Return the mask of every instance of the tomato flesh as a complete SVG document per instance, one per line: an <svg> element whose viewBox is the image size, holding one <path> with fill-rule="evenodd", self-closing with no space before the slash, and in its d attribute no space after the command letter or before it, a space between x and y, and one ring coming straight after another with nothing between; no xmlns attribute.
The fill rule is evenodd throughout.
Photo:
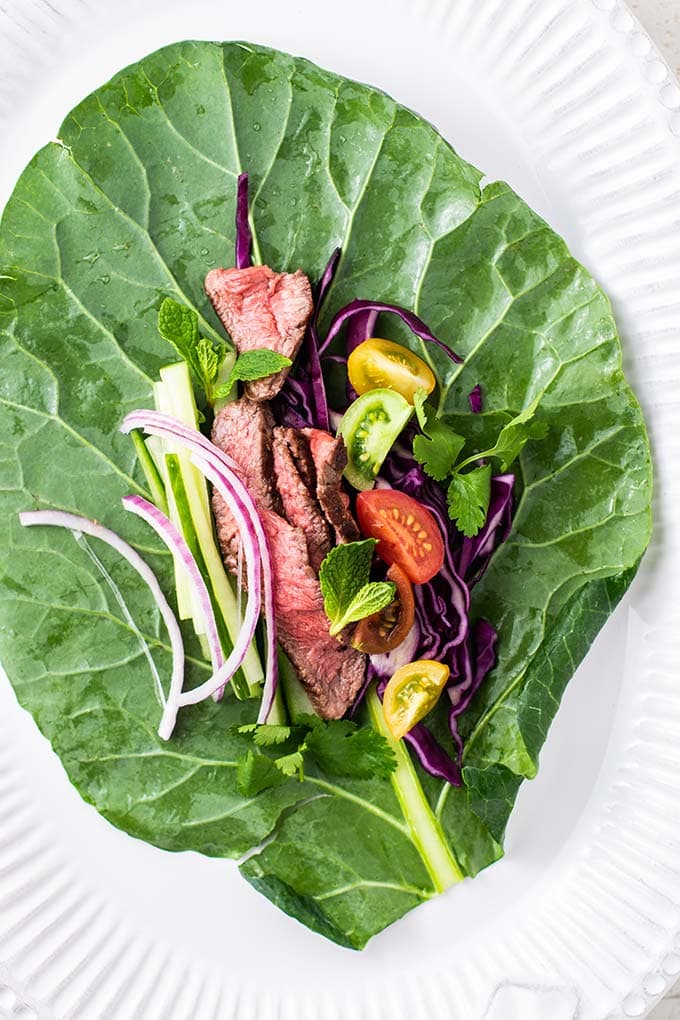
<svg viewBox="0 0 680 1020"><path fill-rule="evenodd" d="M449 678L450 670L445 664L430 660L419 660L400 667L393 675L386 686L383 696L383 712L386 723L395 740L399 740L431 711L437 702Z"/></svg>
<svg viewBox="0 0 680 1020"><path fill-rule="evenodd" d="M378 338L371 338L358 345L349 356L347 365L349 380L359 395L376 388L388 388L401 394L409 403L413 404L416 391L423 389L428 394L434 390L436 383L435 376L427 364L407 347L389 340Z"/></svg>
<svg viewBox="0 0 680 1020"><path fill-rule="evenodd" d="M407 636L413 625L415 613L415 605L412 586L407 576L397 564L392 564L387 572L387 579L396 584L396 593L394 601L383 610L361 620L356 626L352 640L354 647L367 654L383 654L397 648Z"/></svg>
<svg viewBox="0 0 680 1020"><path fill-rule="evenodd" d="M397 564L404 572L412 583L422 584L428 581L441 570L444 560L445 551L443 539L436 520L429 510L412 497L393 489L379 489L359 493L356 508L359 525L363 535L368 538L372 537L378 540L376 550L381 559L388 564Z"/></svg>

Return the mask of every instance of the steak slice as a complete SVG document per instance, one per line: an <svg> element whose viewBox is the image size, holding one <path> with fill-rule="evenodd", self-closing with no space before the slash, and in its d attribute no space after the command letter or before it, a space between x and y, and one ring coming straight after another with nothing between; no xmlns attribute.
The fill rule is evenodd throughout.
<svg viewBox="0 0 680 1020"><path fill-rule="evenodd" d="M349 508L349 498L343 487L342 476L347 463L347 454L342 436L336 437L323 430L309 428L301 430L307 438L316 473L316 493L318 501L327 519L333 528L338 543L357 541L360 537L360 532Z"/></svg>
<svg viewBox="0 0 680 1020"><path fill-rule="evenodd" d="M330 529L314 495L315 491L314 465L305 437L292 428L276 427L273 436L273 461L277 488L282 502L284 516L291 525L302 530L305 538L310 564L314 571L318 571L323 560L331 548Z"/></svg>
<svg viewBox="0 0 680 1020"><path fill-rule="evenodd" d="M295 669L316 712L324 719L340 719L353 704L364 682L366 659L364 655L330 635L318 578L309 564L304 534L277 515L267 512L263 518L273 560L275 605L279 641Z"/></svg>
<svg viewBox="0 0 680 1020"><path fill-rule="evenodd" d="M274 421L268 405L254 402L245 397L227 404L218 412L213 423L211 437L213 442L237 464L241 479L252 496L258 509L278 512L281 507L279 496L273 484L274 478L272 448ZM219 493L213 491L212 502L218 535L225 563L232 572L236 572L238 560L238 527L230 511Z"/></svg>
<svg viewBox="0 0 680 1020"><path fill-rule="evenodd" d="M207 274L204 285L207 294L225 328L230 335L238 352L267 348L294 360L299 350L313 306L311 288L308 278L300 269L293 274L273 272L268 266L254 266L242 269L214 269ZM274 375L246 383L245 392L251 399L259 401L271 399L279 392L290 368L285 368Z"/></svg>

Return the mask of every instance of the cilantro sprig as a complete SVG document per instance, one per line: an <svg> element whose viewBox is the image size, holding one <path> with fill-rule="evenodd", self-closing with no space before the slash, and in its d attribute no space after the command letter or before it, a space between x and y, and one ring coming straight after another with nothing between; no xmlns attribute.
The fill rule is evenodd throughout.
<svg viewBox="0 0 680 1020"><path fill-rule="evenodd" d="M380 611L394 600L397 587L391 582L371 582L369 578L374 548L377 543L375 539L342 544L332 549L322 562L319 573L319 579L326 614L330 622L330 634L336 636L348 625Z"/></svg>
<svg viewBox="0 0 680 1020"><path fill-rule="evenodd" d="M426 393L422 390L415 394L414 400L421 433L413 439L413 455L428 475L438 482L448 481L447 500L449 515L463 534L470 538L476 535L485 522L489 507L492 470L487 461L494 459L499 462L500 470L504 472L518 456L529 440L543 438L547 432L547 423L534 420L539 398L503 426L493 447L459 459L467 441L445 420L437 416L435 409L426 403Z"/></svg>
<svg viewBox="0 0 680 1020"><path fill-rule="evenodd" d="M348 720L325 721L314 715L301 716L293 725L250 724L239 727L238 733L251 739L254 746L238 759L236 775L240 792L247 797L252 797L266 789L279 785L294 777L304 781L306 766L313 763L328 775L359 779L377 776L387 778L397 767L396 757L383 736L370 727L362 726Z"/></svg>

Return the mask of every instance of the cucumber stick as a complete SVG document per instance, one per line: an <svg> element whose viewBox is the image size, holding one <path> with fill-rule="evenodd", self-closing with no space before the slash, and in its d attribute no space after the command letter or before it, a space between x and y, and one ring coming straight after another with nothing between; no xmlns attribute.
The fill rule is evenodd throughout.
<svg viewBox="0 0 680 1020"><path fill-rule="evenodd" d="M202 475L191 462L189 454L181 448L172 449L172 442L164 441L164 452L174 454L177 460L171 462L175 484L171 486L167 460L163 457L162 473L165 479L171 515L176 524L181 528L193 553L199 548L208 587L217 609L218 627L226 655L233 646L242 624L235 592L225 571L214 534L207 485ZM197 428L197 412L188 368L184 362L161 369L161 383L153 387L157 409L176 418L192 428ZM242 696L259 694L264 674L254 642L247 654L242 667L243 680L239 683L239 674L235 677L234 691ZM196 618L200 613L192 613L198 635L206 629ZM183 503L181 515L177 504L178 498Z"/></svg>

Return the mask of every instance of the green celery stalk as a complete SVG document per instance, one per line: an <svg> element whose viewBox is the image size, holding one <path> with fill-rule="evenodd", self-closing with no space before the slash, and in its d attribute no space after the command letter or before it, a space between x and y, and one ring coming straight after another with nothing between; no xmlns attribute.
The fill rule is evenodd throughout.
<svg viewBox="0 0 680 1020"><path fill-rule="evenodd" d="M426 798L409 753L403 741L395 741L386 723L381 702L373 685L366 696L367 704L374 728L384 736L397 758L397 769L391 774L391 781L406 822L410 828L413 840L431 877L437 892L441 892L462 880L464 876L453 855L441 827Z"/></svg>

